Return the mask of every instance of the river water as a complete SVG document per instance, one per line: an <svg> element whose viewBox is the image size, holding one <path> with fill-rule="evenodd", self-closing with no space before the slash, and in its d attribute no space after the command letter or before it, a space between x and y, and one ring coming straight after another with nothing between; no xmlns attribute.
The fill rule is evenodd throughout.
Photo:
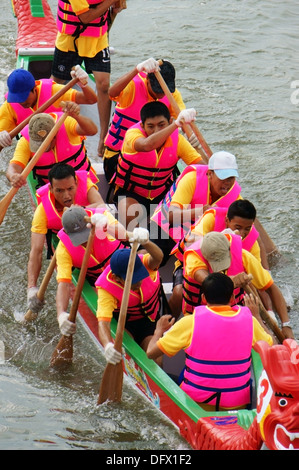
<svg viewBox="0 0 299 470"><path fill-rule="evenodd" d="M298 151L299 69L298 2L294 0L279 1L235 0L179 0L127 0L128 8L117 17L110 34L110 42L117 52L112 57L112 82L139 62L151 56L170 60L177 69L177 84L188 107L195 107L198 113L197 125L213 151L226 150L235 154L238 161L242 194L255 204L259 219L282 255L270 271L290 306L295 336L299 340L298 271L298 217ZM30 243L30 228L32 213L26 189L22 189L15 197L1 226L0 257L1 268L0 285L0 340L5 344L5 361L0 364L0 450L66 450L77 449L100 450L157 450L190 449L177 430L130 387L125 384L122 404L96 407L99 385L105 362L79 324L75 340L75 361L70 370L62 374L49 370L49 358L60 336L55 317L55 279L51 280L47 296L47 304L34 324L25 327L19 320L26 309L26 269ZM2 8L3 19L0 43L0 90L2 102L7 76L15 67L15 44L17 23L11 12L10 0L6 0ZM13 149L6 149L1 153L0 168L1 198L9 188L4 174ZM55 13L57 1L51 0L50 5Z"/></svg>

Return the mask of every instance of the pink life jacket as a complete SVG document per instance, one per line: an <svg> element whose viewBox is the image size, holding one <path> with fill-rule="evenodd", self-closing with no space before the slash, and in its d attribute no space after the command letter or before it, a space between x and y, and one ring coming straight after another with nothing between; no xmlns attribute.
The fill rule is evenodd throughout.
<svg viewBox="0 0 299 470"><path fill-rule="evenodd" d="M65 124L63 123L56 135L56 142L54 148L42 154L33 170L34 176L38 177L42 181L45 183L49 182L47 176L49 171L55 163L62 162L66 163L74 167L75 171L80 170L90 171L92 165L88 159L86 149L84 143L84 138L80 139L81 142L77 144L73 144L69 141ZM29 126L27 125L21 132L23 137L30 141L29 134ZM63 113L57 113L50 113L51 116L57 121ZM97 181L96 175L94 174L94 170L91 170L90 176L93 181Z"/></svg>
<svg viewBox="0 0 299 470"><path fill-rule="evenodd" d="M200 249L201 240L198 240L186 250L184 254L183 273L183 291L182 310L183 314L192 314L195 307L201 304L201 287L195 279L186 274L186 257L191 252L195 252L203 261L207 265L209 273L213 272L211 267L207 260L203 256ZM242 240L240 236L237 235L225 234L230 243L231 263L226 273L229 276L233 276L245 271L242 259ZM243 300L244 294L243 288L234 288L235 304L241 304Z"/></svg>
<svg viewBox="0 0 299 470"><path fill-rule="evenodd" d="M108 30L108 21L109 7L103 15L87 24L83 24L73 10L71 4L68 0L58 0L57 18L56 20L57 28L59 32L73 36L76 40L80 36L86 36L93 37L97 38L103 36ZM105 0L87 0L87 3L90 5L90 9L94 8Z"/></svg>
<svg viewBox="0 0 299 470"><path fill-rule="evenodd" d="M230 408L236 408L250 403L250 378L251 352L253 336L253 323L251 311L246 307L232 307L236 314L232 316L226 316L215 313L206 306L199 306L194 309L194 328L190 346L186 350L186 366L181 387L196 402L204 403L216 406L217 411L219 407Z"/></svg>
<svg viewBox="0 0 299 470"><path fill-rule="evenodd" d="M58 231L62 229L62 221L61 223L62 214L58 212L55 206L52 193L50 191L50 183L47 184L37 189L36 193L37 199L37 203L43 205L46 214L47 220L47 228L57 233ZM88 176L89 178L89 173L85 171L76 171L77 185L77 190L75 196L74 204L82 206L85 206L89 204L88 198L87 193L88 195L87 187L88 189L87 180Z"/></svg>
<svg viewBox="0 0 299 470"><path fill-rule="evenodd" d="M116 104L111 124L105 139L105 145L111 150L116 152L121 150L126 131L132 126L140 121L140 110L148 101L148 90L145 81L146 75L145 73L141 73L132 78L135 85L135 92L133 101L127 108L123 108ZM170 104L168 99L165 95L160 101L164 103L169 108Z"/></svg>
<svg viewBox="0 0 299 470"><path fill-rule="evenodd" d="M216 206L212 209L208 209L204 214L210 213L214 214L215 218L215 222L213 230L217 232L222 232L226 228L225 219L227 212L227 207L218 207ZM200 223L202 218L200 218L187 234L176 246L171 252L181 261L183 260L183 254L185 250L186 242L191 234L191 230L193 230ZM242 245L244 250L251 251L252 247L260 235L253 224L251 229L247 236L242 240Z"/></svg>
<svg viewBox="0 0 299 470"><path fill-rule="evenodd" d="M191 171L196 171L196 186L190 205L189 209L202 205L203 206L209 203L208 198L209 190L208 175L207 177L208 165L194 164L187 166L177 180L172 186L167 194L157 207L151 219L158 224L165 233L178 244L190 229L193 221L184 221L184 225L172 227L169 223L169 210L172 199L179 182L185 175ZM228 208L231 203L238 198L241 191L239 184L235 180L234 184L226 194L212 204L219 207L224 207ZM173 252L177 250L177 245L173 250Z"/></svg>
<svg viewBox="0 0 299 470"><path fill-rule="evenodd" d="M159 153L159 159L156 149L149 152L139 152L133 155L124 153L119 156L116 174L115 185L148 199L154 199L162 194L171 183L173 179L173 172L178 161L177 151L178 141L178 128L168 137L172 144L168 146L163 146ZM139 122L132 127L139 129L143 135L146 135Z"/></svg>
<svg viewBox="0 0 299 470"><path fill-rule="evenodd" d="M139 292L137 292L130 290L129 300L127 312L127 321L133 321L148 317L151 321L155 320L160 309L161 299L161 283L159 274L157 270L157 274L155 282L150 276L143 278ZM114 312L117 318L119 313L122 299L124 286L113 279L110 264L99 277L94 285L97 287L101 287L114 296L117 300L117 308ZM142 259L143 255L138 255Z"/></svg>
<svg viewBox="0 0 299 470"><path fill-rule="evenodd" d="M37 109L52 97L52 90L53 80L49 79L42 79L37 81L36 80L36 85L39 89L38 98L36 107ZM18 103L8 103L13 109L16 113L17 119L16 126L22 122L34 112L32 108L25 108ZM60 112L62 108L58 108L52 105L47 108L46 113L54 112ZM5 98L7 98L8 93L6 93Z"/></svg>
<svg viewBox="0 0 299 470"><path fill-rule="evenodd" d="M102 239L95 237L93 245L93 253L90 257L87 270L87 277L94 283L107 265L109 265L110 258L117 249L125 248L125 245L120 241L116 239L109 239L106 237ZM85 252L85 247L81 245L75 247L66 233L63 228L56 234L65 246L72 258L73 267L77 268L81 268ZM103 208L96 209L92 208L84 208L89 217L94 213L102 213L107 209Z"/></svg>

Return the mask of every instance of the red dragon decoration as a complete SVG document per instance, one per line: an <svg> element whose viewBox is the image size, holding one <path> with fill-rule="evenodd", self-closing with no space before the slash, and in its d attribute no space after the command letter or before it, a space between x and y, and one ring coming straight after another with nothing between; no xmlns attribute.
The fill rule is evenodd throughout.
<svg viewBox="0 0 299 470"><path fill-rule="evenodd" d="M181 434L189 440L197 450L258 450L263 447L270 450L299 450L299 345L295 340L287 339L281 344L270 347L265 341L258 341L253 348L260 354L264 370L260 376L257 394L257 402L256 414L249 428L245 429L239 425L237 415L207 417L199 419L195 433L186 423L180 422Z"/></svg>

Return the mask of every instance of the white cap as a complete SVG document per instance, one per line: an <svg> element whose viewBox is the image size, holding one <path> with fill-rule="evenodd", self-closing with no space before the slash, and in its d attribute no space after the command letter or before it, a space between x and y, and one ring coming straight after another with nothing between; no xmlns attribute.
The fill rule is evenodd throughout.
<svg viewBox="0 0 299 470"><path fill-rule="evenodd" d="M230 177L238 177L238 166L236 161L236 157L232 154L228 152L224 151L220 151L215 153L210 157L208 165L208 169L215 171L216 175L219 179L223 180Z"/></svg>

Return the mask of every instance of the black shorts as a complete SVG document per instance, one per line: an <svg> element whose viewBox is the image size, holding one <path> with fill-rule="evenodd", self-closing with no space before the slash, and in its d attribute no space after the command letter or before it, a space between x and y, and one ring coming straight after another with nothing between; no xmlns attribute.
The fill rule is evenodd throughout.
<svg viewBox="0 0 299 470"><path fill-rule="evenodd" d="M169 259L171 255L170 254L173 248L175 247L176 243L167 233L163 231L159 225L155 221L151 220L150 221L148 228L150 235L150 240L158 246L162 250L163 254L163 259L160 265L161 268L166 264Z"/></svg>
<svg viewBox="0 0 299 470"><path fill-rule="evenodd" d="M101 51L95 56L91 58L89 57L83 57L79 56L77 52L72 51L66 52L61 51L56 48L55 49L52 67L52 75L56 78L64 80L70 80L71 78L70 74L72 67L76 65L81 65L84 61L85 69L88 74L95 72L103 72L110 73L111 69L110 53L109 48L106 48Z"/></svg>
<svg viewBox="0 0 299 470"><path fill-rule="evenodd" d="M182 264L178 266L177 267L173 274L173 287L177 286L178 285L182 285L183 283L183 266Z"/></svg>
<svg viewBox="0 0 299 470"><path fill-rule="evenodd" d="M105 176L108 183L110 182L116 171L118 160L118 159L120 152L117 152L116 154L108 158L104 158L103 160L103 164Z"/></svg>
<svg viewBox="0 0 299 470"><path fill-rule="evenodd" d="M125 325L125 329L131 334L138 345L141 345L142 341L147 337L153 335L156 327L156 321L151 321L148 317L147 319L146 317L139 320L131 321L126 321ZM157 315L156 320L158 320L159 316L160 315Z"/></svg>

